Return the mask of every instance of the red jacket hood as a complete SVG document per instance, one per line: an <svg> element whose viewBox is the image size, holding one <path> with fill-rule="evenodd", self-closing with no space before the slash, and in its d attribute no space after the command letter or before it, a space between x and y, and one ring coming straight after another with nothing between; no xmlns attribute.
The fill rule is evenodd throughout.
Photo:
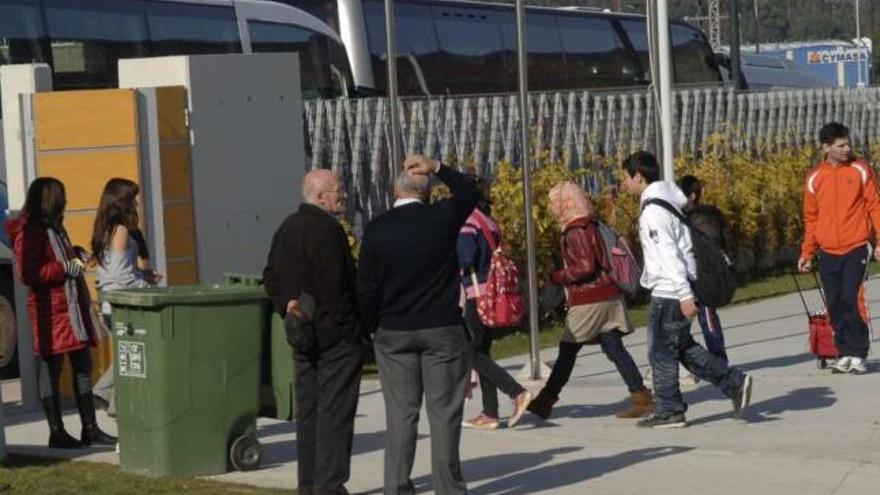
<svg viewBox="0 0 880 495"><path fill-rule="evenodd" d="M11 219L7 220L5 226L10 238L11 243L14 245L15 240L21 233L27 225L27 216L22 216L15 219Z"/></svg>

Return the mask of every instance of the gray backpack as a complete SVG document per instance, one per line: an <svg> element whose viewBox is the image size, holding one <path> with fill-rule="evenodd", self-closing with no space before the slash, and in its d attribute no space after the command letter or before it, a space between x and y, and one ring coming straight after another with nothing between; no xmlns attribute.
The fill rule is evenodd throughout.
<svg viewBox="0 0 880 495"><path fill-rule="evenodd" d="M641 267L629 247L625 238L619 234L610 226L600 221L596 221L602 239L609 266L604 267L616 284L627 296L632 297L636 295L640 289Z"/></svg>

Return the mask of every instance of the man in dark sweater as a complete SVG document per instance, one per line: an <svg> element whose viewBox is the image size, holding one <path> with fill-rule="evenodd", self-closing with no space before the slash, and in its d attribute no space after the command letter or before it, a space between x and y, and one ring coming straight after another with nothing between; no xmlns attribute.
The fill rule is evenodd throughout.
<svg viewBox="0 0 880 495"><path fill-rule="evenodd" d="M264 284L277 312L289 323L294 319L310 319L304 330L310 333L309 342L298 341L293 350L296 374L297 457L299 494L339 495L348 493L343 485L349 479L355 413L359 395L360 374L364 353L364 348L359 330L355 288L355 268L345 233L335 216L344 211L345 193L336 174L327 170L313 170L305 176L302 189L304 201L297 212L286 219L275 233L263 276ZM314 300L314 312L310 315L299 303L305 293Z"/></svg>
<svg viewBox="0 0 880 495"><path fill-rule="evenodd" d="M460 173L419 155L407 157L396 182L394 208L371 222L366 229L361 246L358 280L358 293L363 323L371 331L375 331L375 351L386 407L387 434L386 439L384 481L386 495L413 494L415 490L410 476L414 460L419 414L423 392L430 424L434 492L442 495L467 493L460 467L459 453L462 413L471 361L471 345L463 325L456 246L459 230L478 202L479 192L475 184ZM431 173L449 187L452 197L430 205L426 204Z"/></svg>

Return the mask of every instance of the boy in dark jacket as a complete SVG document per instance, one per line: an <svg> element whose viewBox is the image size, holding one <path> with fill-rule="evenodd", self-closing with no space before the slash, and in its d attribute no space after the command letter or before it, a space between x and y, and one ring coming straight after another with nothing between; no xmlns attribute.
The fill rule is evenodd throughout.
<svg viewBox="0 0 880 495"><path fill-rule="evenodd" d="M680 181L680 187L688 201L684 208L684 212L688 217L695 228L712 240L720 249L725 247L725 236L724 232L726 223L723 213L716 206L701 204L702 185L698 178L692 175L685 175ZM723 332L716 308L700 305L698 309L698 318L707 349L712 354L728 362Z"/></svg>

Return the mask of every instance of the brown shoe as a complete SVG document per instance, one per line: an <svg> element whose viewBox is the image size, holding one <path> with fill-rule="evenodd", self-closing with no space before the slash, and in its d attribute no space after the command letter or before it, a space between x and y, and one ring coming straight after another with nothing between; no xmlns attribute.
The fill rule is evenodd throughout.
<svg viewBox="0 0 880 495"><path fill-rule="evenodd" d="M486 430L493 430L499 427L499 420L496 418L488 415L484 412L481 412L478 416L462 422L462 426L466 428L470 428Z"/></svg>
<svg viewBox="0 0 880 495"><path fill-rule="evenodd" d="M526 391L522 391L513 401L513 412L507 422L507 427L511 428L518 423L529 404L532 400L532 396L530 392Z"/></svg>
<svg viewBox="0 0 880 495"><path fill-rule="evenodd" d="M653 412L654 408L651 391L646 389L631 393L632 404L630 408L617 414L616 417L622 419L631 419L644 417Z"/></svg>

